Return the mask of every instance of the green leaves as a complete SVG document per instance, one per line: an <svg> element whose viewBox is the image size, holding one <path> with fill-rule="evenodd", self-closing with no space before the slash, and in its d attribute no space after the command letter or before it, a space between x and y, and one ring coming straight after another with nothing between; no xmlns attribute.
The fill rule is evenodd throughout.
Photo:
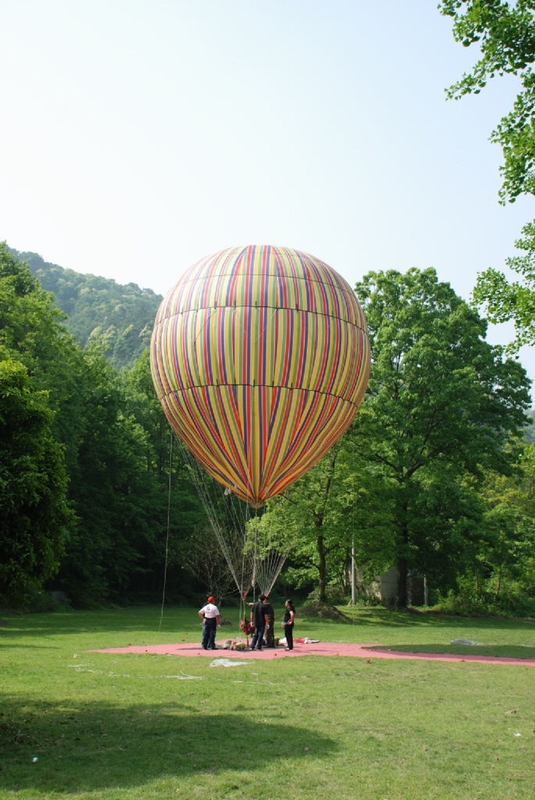
<svg viewBox="0 0 535 800"><path fill-rule="evenodd" d="M491 134L490 141L501 146L503 154L503 163L500 169L503 181L499 193L500 203L513 202L522 194L535 195L535 73L532 67L535 61L535 3L531 0L518 0L514 4L501 0L446 0L439 5L440 13L453 18L453 37L465 46L477 43L481 54L473 69L447 90L450 98L458 99L464 95L479 92L489 79L506 74L517 76L521 86L511 111L503 117ZM474 302L485 307L490 321L497 324L513 320L515 327L515 341L505 349L510 354L517 353L521 346L535 342L535 258L535 223L528 223L522 230L524 238L516 242L516 247L525 251L525 255L507 259L507 266L519 275L522 280L509 283L504 273L490 267L479 275L473 295Z"/></svg>
<svg viewBox="0 0 535 800"><path fill-rule="evenodd" d="M529 223L522 229L523 237L515 243L517 249L524 251L524 255L507 258L506 265L520 277L518 281L509 282L504 273L492 268L487 269L479 275L473 293L474 302L485 307L487 315L490 321L497 324L512 321L515 327L515 339L506 349L507 353L514 354L524 345L533 345L535 341L535 223Z"/></svg>
<svg viewBox="0 0 535 800"><path fill-rule="evenodd" d="M400 570L417 569L433 577L437 586L446 586L455 577L454 560L461 555L463 537L477 530L477 504L470 499L469 485L475 487L486 469L509 472L515 453L504 446L525 423L524 413L529 404L528 382L524 371L517 363L503 360L499 352L484 341L487 324L445 284L438 281L435 270L370 273L355 287L369 325L374 359L368 393L350 434L358 460L359 479L365 485L379 475L373 491L360 498L357 515L367 507L368 519L391 509L391 536ZM471 483L465 483L468 475L473 475Z"/></svg>
<svg viewBox="0 0 535 800"><path fill-rule="evenodd" d="M0 360L0 506L2 518L0 537L0 602L22 606L33 591L37 590L43 581L52 576L56 570L63 550L65 527L73 520L66 501L67 480L63 460L63 449L51 434L52 417L46 393L33 390L26 369L19 361L9 358Z"/></svg>
<svg viewBox="0 0 535 800"><path fill-rule="evenodd" d="M503 183L499 193L500 203L514 202L519 194L535 194L535 141L533 115L535 96L534 90L535 76L531 67L535 59L535 7L532 0L519 0L514 4L499 0L471 0L462 3L455 0L448 0L439 4L440 13L453 19L453 33L455 40L467 47L477 43L481 56L470 73L465 73L460 80L447 89L449 99L460 99L463 95L479 93L492 78L509 74L519 77L521 86L512 111L502 118L489 139L502 147L504 162L501 168Z"/></svg>

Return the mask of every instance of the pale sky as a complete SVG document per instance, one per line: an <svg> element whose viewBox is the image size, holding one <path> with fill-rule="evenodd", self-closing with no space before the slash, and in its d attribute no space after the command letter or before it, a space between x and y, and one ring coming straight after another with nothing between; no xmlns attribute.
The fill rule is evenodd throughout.
<svg viewBox="0 0 535 800"><path fill-rule="evenodd" d="M37 252L46 260L79 272L98 275L165 293L187 267L203 256L226 247L249 244L272 244L299 248L327 262L354 285L367 271L432 267L461 296L468 300L478 273L489 266L502 268L524 224L534 217L531 200L524 198L506 207L499 206L501 149L488 141L491 130L511 106L517 88L514 79L494 81L478 96L446 102L444 89L470 68L478 54L453 42L450 21L440 16L436 0L43 0L0 0L0 79L3 114L0 126L0 238L18 250ZM524 349L521 361L535 379L535 355ZM494 329L488 341L506 342L509 332Z"/></svg>

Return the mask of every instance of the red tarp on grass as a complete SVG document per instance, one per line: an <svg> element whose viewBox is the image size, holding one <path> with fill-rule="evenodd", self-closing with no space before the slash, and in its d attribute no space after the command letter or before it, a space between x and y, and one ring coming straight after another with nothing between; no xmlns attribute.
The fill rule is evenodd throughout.
<svg viewBox="0 0 535 800"><path fill-rule="evenodd" d="M122 654L126 653L168 655L187 657L197 656L213 658L221 657L251 660L269 660L280 658L310 655L319 656L332 656L359 657L369 661L376 658L393 658L434 660L456 662L471 662L505 664L523 664L527 666L535 666L535 659L521 659L474 655L433 654L429 653L410 653L391 650L375 650L376 645L371 645L321 642L303 643L294 641L294 650L286 651L283 647L265 648L261 651L244 651L225 649L220 645L214 650L203 650L200 644L188 642L154 645L142 645L92 650L88 652Z"/></svg>

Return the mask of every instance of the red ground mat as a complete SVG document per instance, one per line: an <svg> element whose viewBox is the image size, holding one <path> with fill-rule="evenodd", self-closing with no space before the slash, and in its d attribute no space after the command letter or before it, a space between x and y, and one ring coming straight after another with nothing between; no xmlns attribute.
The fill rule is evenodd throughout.
<svg viewBox="0 0 535 800"><path fill-rule="evenodd" d="M199 643L177 643L154 645L143 645L93 650L89 652L121 654L128 653L166 655L192 657L224 658L246 660L271 660L275 658L293 658L306 655L356 657L363 658L368 661L378 658L416 659L458 662L473 662L497 664L522 664L528 666L535 666L535 659L520 659L471 655L461 655L399 652L394 650L375 650L373 645L320 642L303 643L295 641L293 651L286 651L283 647L265 648L261 651L241 651L225 649L219 644L216 650L203 650Z"/></svg>

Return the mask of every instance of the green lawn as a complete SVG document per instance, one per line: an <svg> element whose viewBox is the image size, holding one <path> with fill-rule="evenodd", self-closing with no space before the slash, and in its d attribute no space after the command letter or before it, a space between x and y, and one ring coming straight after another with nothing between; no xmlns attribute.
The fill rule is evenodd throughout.
<svg viewBox="0 0 535 800"><path fill-rule="evenodd" d="M6 624L0 627L0 798L52 800L81 799L204 800L254 798L293 800L451 800L533 800L535 752L535 666L468 663L310 656L253 662L231 668L211 667L211 658L89 653L89 649L199 639L200 629L195 609L167 609L161 621L158 607L98 612L78 612L20 616L0 614ZM449 618L430 614L403 614L376 609L352 611L350 624L303 619L298 610L296 635L340 642L357 642L416 650L451 651L450 640L460 638L480 641L493 655L535 654L535 623L530 621ZM220 637L238 635L238 612L224 610L232 625L223 628Z"/></svg>

